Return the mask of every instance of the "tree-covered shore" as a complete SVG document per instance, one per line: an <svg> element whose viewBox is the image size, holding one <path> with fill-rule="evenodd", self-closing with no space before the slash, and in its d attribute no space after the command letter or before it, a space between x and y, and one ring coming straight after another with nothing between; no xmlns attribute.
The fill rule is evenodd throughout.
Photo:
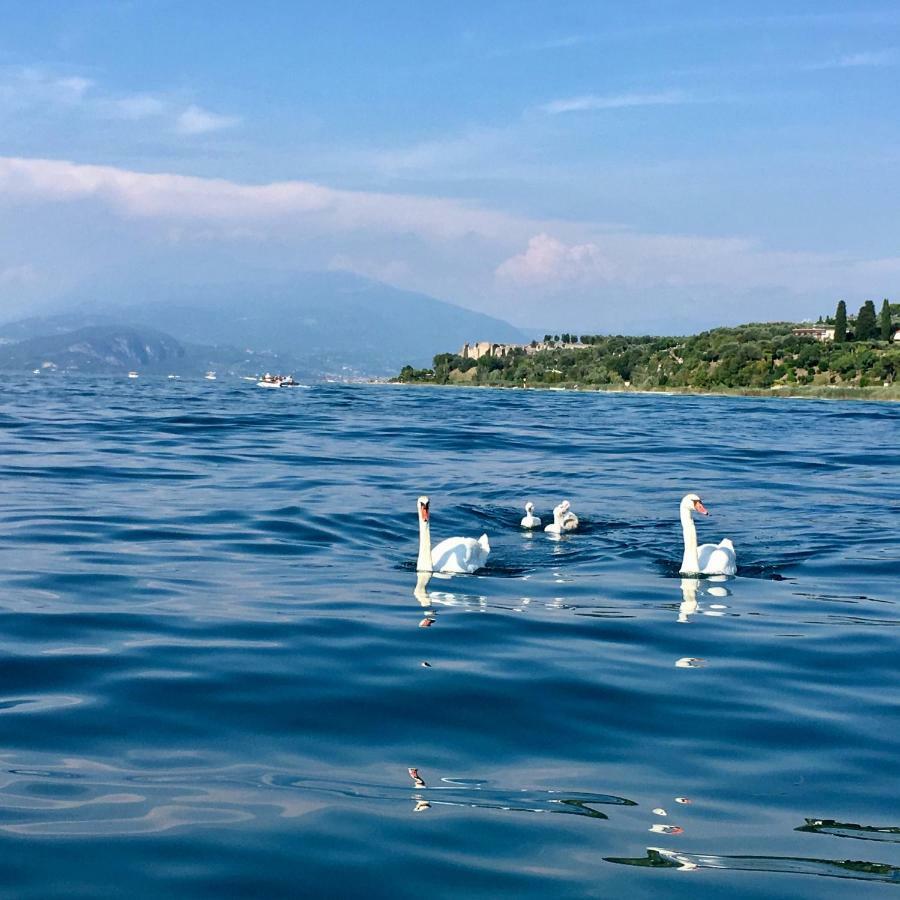
<svg viewBox="0 0 900 900"><path fill-rule="evenodd" d="M527 347L510 347L472 360L451 352L436 355L431 369L404 367L395 381L403 383L462 384L490 386L594 388L655 391L745 393L808 396L865 396L900 399L900 342L881 339L882 328L871 338L856 339L852 332L837 340L823 340L794 334L795 323L779 322L718 328L688 337L570 335L548 336L543 343Z"/></svg>

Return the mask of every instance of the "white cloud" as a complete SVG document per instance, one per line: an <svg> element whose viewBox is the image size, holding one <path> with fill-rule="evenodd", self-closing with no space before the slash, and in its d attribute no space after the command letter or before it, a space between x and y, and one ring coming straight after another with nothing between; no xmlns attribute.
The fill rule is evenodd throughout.
<svg viewBox="0 0 900 900"><path fill-rule="evenodd" d="M627 93L612 95L586 95L570 98L559 99L545 104L540 107L543 112L553 115L583 111L621 109L636 107L666 105L678 105L696 101L682 91L669 90L655 93Z"/></svg>
<svg viewBox="0 0 900 900"><path fill-rule="evenodd" d="M0 286L24 287L33 285L40 280L35 268L30 264L22 264L4 268L0 268Z"/></svg>
<svg viewBox="0 0 900 900"><path fill-rule="evenodd" d="M893 47L878 50L864 51L848 54L826 61L809 65L804 68L815 71L831 69L862 68L876 68L896 66L900 63L900 49Z"/></svg>
<svg viewBox="0 0 900 900"><path fill-rule="evenodd" d="M219 114L187 102L186 98L176 94L154 93L120 93L106 89L90 79L76 75L62 76L46 69L34 67L0 69L0 117L5 111L21 118L26 113L32 117L49 118L64 112L70 114L74 111L87 119L102 120L139 121L155 117L167 122L172 132L187 136L199 135L236 126L241 122L240 117Z"/></svg>
<svg viewBox="0 0 900 900"><path fill-rule="evenodd" d="M83 272L106 267L112 255L121 261L150 249L162 266L178 267L178 253L195 253L197 259L221 259L234 264L255 260L262 267L344 268L386 280L400 287L429 292L520 321L546 323L550 299L564 296L566 312L589 328L611 323L650 330L677 313L684 315L685 326L766 315L814 314L837 297L888 293L900 270L900 257L864 258L833 253L789 252L768 248L752 238L646 233L605 229L601 223L539 220L438 197L342 190L310 182L286 181L259 185L166 173L153 174L65 161L0 157L0 224L31 222L32 245L23 237L16 253L41 254L41 270L49 275L35 290L77 267ZM21 282L29 273L9 258L3 280Z"/></svg>
<svg viewBox="0 0 900 900"><path fill-rule="evenodd" d="M0 69L0 110L5 109L20 110L39 106L44 108L64 106L69 107L81 104L94 86L94 82L89 79L77 76L59 76L34 67L23 67L10 69Z"/></svg>
<svg viewBox="0 0 900 900"><path fill-rule="evenodd" d="M879 67L896 65L900 59L896 47L883 50L861 52L843 56L837 62L838 67Z"/></svg>
<svg viewBox="0 0 900 900"><path fill-rule="evenodd" d="M169 105L163 100L156 96L145 94L135 94L110 101L110 110L118 117L128 120L141 120L165 115L169 110Z"/></svg>
<svg viewBox="0 0 900 900"><path fill-rule="evenodd" d="M495 278L500 286L529 288L554 292L576 286L616 285L632 289L718 287L732 293L743 290L777 288L797 292L819 291L826 292L841 288L855 291L880 282L884 284L900 269L900 258L853 260L836 255L806 252L786 252L769 249L750 239L630 233L609 234L578 243L567 243L546 233L540 233L530 238L524 251L506 259L495 270Z"/></svg>
<svg viewBox="0 0 900 900"><path fill-rule="evenodd" d="M217 114L195 105L191 105L178 115L176 122L176 129L179 133L187 135L200 135L233 127L239 124L241 120L237 117Z"/></svg>
<svg viewBox="0 0 900 900"><path fill-rule="evenodd" d="M386 233L415 234L440 239L461 239L474 236L496 240L507 234L525 236L532 226L507 215L452 200L396 194L339 190L304 181L277 182L261 185L245 185L225 180L168 174L149 174L107 166L84 165L65 161L0 157L0 201L4 196L51 202L92 199L128 217L193 222L232 228L236 222L245 227L255 222L270 222L276 232L286 221L326 231L379 230Z"/></svg>
<svg viewBox="0 0 900 900"><path fill-rule="evenodd" d="M47 82L57 90L63 99L72 100L81 100L94 84L92 80L76 76L56 79Z"/></svg>
<svg viewBox="0 0 900 900"><path fill-rule="evenodd" d="M610 281L616 274L615 265L596 243L568 245L544 232L531 238L525 251L504 261L496 270L496 274L500 279L523 285L537 285L587 280Z"/></svg>

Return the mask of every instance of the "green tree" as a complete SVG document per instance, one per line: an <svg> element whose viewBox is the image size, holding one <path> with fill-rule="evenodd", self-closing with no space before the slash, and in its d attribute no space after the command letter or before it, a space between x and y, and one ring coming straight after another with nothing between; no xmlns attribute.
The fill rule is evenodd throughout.
<svg viewBox="0 0 900 900"><path fill-rule="evenodd" d="M864 303L859 312L856 323L855 336L856 340L863 341L874 340L877 336L876 314L874 304L870 299Z"/></svg>
<svg viewBox="0 0 900 900"><path fill-rule="evenodd" d="M880 338L884 341L890 341L892 332L892 325L890 305L888 300L884 299L880 314Z"/></svg>
<svg viewBox="0 0 900 900"><path fill-rule="evenodd" d="M835 326L834 343L842 343L846 342L847 326L846 303L842 300L838 302L835 319Z"/></svg>

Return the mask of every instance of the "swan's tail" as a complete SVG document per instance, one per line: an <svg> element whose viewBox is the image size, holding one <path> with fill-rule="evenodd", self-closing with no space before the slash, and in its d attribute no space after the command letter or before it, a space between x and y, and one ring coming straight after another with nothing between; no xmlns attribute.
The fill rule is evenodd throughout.
<svg viewBox="0 0 900 900"><path fill-rule="evenodd" d="M482 534L480 538L478 539L478 543L486 553L490 552L490 546L488 537L486 534Z"/></svg>

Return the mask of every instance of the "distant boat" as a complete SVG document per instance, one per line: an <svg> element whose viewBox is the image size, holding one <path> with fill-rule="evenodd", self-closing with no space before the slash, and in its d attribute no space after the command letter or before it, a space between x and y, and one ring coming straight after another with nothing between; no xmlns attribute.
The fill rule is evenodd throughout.
<svg viewBox="0 0 900 900"><path fill-rule="evenodd" d="M267 373L257 382L257 386L267 388L295 387L302 386L295 380L292 375L272 375Z"/></svg>
<svg viewBox="0 0 900 900"><path fill-rule="evenodd" d="M176 374L170 374L166 377L171 380L180 378L180 376Z"/></svg>
<svg viewBox="0 0 900 900"><path fill-rule="evenodd" d="M216 380L216 373L213 371L208 371L205 375L205 379L208 380Z"/></svg>
<svg viewBox="0 0 900 900"><path fill-rule="evenodd" d="M128 376L128 378L133 379L135 379L139 377L139 373L136 371L129 371Z"/></svg>
<svg viewBox="0 0 900 900"><path fill-rule="evenodd" d="M41 373L41 370L38 368L33 370L33 374L37 375Z"/></svg>

